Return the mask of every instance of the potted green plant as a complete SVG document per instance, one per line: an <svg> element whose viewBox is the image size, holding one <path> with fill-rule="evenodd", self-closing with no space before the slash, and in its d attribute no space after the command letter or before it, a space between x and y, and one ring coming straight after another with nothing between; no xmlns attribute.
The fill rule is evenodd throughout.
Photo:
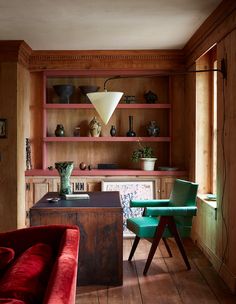
<svg viewBox="0 0 236 304"><path fill-rule="evenodd" d="M133 152L131 158L133 162L137 162L140 161L141 167L142 170L151 171L153 171L155 166L155 163L157 159L154 155L152 148L149 146L143 146L139 141L139 147L135 150Z"/></svg>

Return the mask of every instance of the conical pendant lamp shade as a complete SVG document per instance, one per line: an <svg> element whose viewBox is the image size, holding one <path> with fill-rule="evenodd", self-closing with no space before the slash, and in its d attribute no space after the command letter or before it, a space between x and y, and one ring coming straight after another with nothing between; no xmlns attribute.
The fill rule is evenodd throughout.
<svg viewBox="0 0 236 304"><path fill-rule="evenodd" d="M87 93L87 95L89 99L94 106L100 117L103 121L105 125L107 124L115 109L121 98L123 94L122 92L96 92L94 93Z"/></svg>

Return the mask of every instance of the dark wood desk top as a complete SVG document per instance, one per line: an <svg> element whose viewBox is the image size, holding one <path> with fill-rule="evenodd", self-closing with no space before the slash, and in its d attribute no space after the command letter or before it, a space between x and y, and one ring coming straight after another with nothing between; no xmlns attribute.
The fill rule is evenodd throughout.
<svg viewBox="0 0 236 304"><path fill-rule="evenodd" d="M121 208L121 204L119 192L117 191L113 191L115 192L81 192L81 194L87 194L89 195L89 199L78 199L68 200L61 198L57 192L50 192L43 196L31 209L54 208L67 208L80 207L87 208L85 207L92 208ZM59 198L61 199L56 202L54 202L49 199L52 198Z"/></svg>

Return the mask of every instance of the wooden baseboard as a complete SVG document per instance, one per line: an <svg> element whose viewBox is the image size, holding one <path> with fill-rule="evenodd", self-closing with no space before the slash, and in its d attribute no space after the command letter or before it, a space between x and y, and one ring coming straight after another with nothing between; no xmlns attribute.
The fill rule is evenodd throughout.
<svg viewBox="0 0 236 304"><path fill-rule="evenodd" d="M196 243L196 244L201 250L212 264L215 269L218 273L219 275L224 281L230 289L233 294L236 294L236 276L230 271L225 263L222 263L222 262L219 257L214 254L207 246L198 239Z"/></svg>

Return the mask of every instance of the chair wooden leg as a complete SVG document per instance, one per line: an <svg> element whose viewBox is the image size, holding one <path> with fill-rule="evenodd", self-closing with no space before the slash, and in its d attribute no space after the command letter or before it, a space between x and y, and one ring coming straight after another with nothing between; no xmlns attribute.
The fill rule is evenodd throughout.
<svg viewBox="0 0 236 304"><path fill-rule="evenodd" d="M132 248L128 259L130 262L132 258L139 242L140 241L140 237L136 236L134 240Z"/></svg>
<svg viewBox="0 0 236 304"><path fill-rule="evenodd" d="M169 217L168 225L170 230L172 233L178 246L178 247L183 258L188 270L192 269L191 268L191 267L186 254L185 251L183 244L178 231L176 225L175 221L174 221L173 217Z"/></svg>
<svg viewBox="0 0 236 304"><path fill-rule="evenodd" d="M146 275L153 258L154 254L155 254L156 250L161 238L166 226L167 222L165 218L166 217L161 217L160 220L156 233L156 234L153 240L149 253L147 261L144 269L143 274Z"/></svg>
<svg viewBox="0 0 236 304"><path fill-rule="evenodd" d="M167 241L166 238L162 238L163 241L165 245L167 251L169 255L169 257L172 257L172 253Z"/></svg>

